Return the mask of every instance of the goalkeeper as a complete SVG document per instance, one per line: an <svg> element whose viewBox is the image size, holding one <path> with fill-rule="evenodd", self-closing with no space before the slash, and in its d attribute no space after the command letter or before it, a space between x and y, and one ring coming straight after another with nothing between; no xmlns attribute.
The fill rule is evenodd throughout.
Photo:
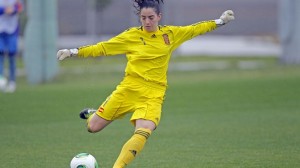
<svg viewBox="0 0 300 168"><path fill-rule="evenodd" d="M130 120L135 128L133 136L125 143L113 167L114 168L122 168L129 164L141 151L149 137L159 124L162 110L162 105L167 87L167 75L168 65L172 52L184 42L193 38L211 31L235 19L232 10L225 11L219 19L200 22L186 26L159 26L162 15L159 7L163 0L134 0L133 2L141 22L141 26L131 28L114 37L107 41L100 42L96 44L72 49L62 49L57 52L57 56L58 60L76 56L85 58L87 57L110 56L114 55L125 54L127 59L127 65L125 71L125 76L123 80L106 100L100 106L97 110L85 109L80 113L80 117L87 120L87 125L88 131L94 133L100 131L113 121L129 113L133 113Z"/></svg>

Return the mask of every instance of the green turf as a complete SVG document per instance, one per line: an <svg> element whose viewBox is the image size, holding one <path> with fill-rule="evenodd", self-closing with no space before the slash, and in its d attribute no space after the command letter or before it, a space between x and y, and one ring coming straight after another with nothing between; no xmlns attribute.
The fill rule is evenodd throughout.
<svg viewBox="0 0 300 168"><path fill-rule="evenodd" d="M149 140L144 150L132 164L127 167L134 168L292 168L300 168L300 67L290 67L273 65L266 68L251 70L240 70L233 68L222 70L209 70L193 72L182 72L172 71L169 75L169 87L164 105L161 123ZM18 79L18 91L13 94L6 94L0 93L0 144L1 148L0 161L1 167L48 168L61 167L68 167L70 161L77 153L86 152L93 154L97 159L101 168L111 168L124 142L132 135L133 129L129 122L129 116L110 125L100 133L94 134L87 133L85 129L85 122L79 119L78 112L85 107L97 107L114 88L122 78L122 73L117 70L108 72L105 67L109 67L108 62L114 62L114 60L103 61L97 60L79 61L61 62L62 69L60 74L52 83L33 86L27 85L23 76ZM123 66L122 61L118 60L117 63ZM268 60L268 64L275 61ZM234 59L229 61L238 61Z"/></svg>

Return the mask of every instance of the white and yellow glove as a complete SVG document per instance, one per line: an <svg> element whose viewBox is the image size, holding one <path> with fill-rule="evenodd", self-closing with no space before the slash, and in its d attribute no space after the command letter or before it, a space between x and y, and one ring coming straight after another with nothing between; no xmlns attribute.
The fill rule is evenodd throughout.
<svg viewBox="0 0 300 168"><path fill-rule="evenodd" d="M235 13L231 10L228 10L224 12L223 13L220 18L221 19L216 19L215 21L217 25L217 26L221 26L226 24L235 19L234 14Z"/></svg>
<svg viewBox="0 0 300 168"><path fill-rule="evenodd" d="M74 49L62 49L57 52L57 59L61 61L65 59L66 58L72 57L73 56L77 56L78 52L78 49L76 48Z"/></svg>

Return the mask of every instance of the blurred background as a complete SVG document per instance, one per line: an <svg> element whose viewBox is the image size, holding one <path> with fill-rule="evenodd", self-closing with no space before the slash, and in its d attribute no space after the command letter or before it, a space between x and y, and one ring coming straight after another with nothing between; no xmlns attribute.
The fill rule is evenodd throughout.
<svg viewBox="0 0 300 168"><path fill-rule="evenodd" d="M250 1L228 0L227 1L217 0L206 1L202 0L188 0L182 1L170 0L166 0L163 6L163 20L162 24L179 25L185 25L200 21L219 18L223 11L227 9L231 9L235 11L238 20L229 28L220 30L215 34L240 35L268 35L275 36L278 30L277 21L279 0L254 0ZM129 0L123 1L113 0L99 1L95 2L91 0L90 1L78 0L59 0L58 3L59 17L58 17L60 33L64 35L79 35L92 33L103 34L115 34L129 27L139 25L137 17L131 1ZM93 33L91 27L93 23L96 28ZM92 4L97 2L99 6ZM95 18L90 16L95 14Z"/></svg>
<svg viewBox="0 0 300 168"><path fill-rule="evenodd" d="M249 1L229 0L225 1L221 0L213 0L209 1L199 0L187 0L183 1L175 0L168 0L163 6L163 19L161 24L174 25L186 25L205 20L217 19L226 9L233 9L236 15L236 20L230 24L230 26L223 27L203 37L205 40L198 41L194 40L178 50L184 52L181 54L191 54L246 55L268 55L277 56L281 53L278 41L279 23L278 18L279 0L255 0ZM96 42L100 40L105 39L107 35L115 35L130 27L139 25L138 18L135 14L135 11L130 0L123 1L111 0L102 1L66 0L61 0L57 2L59 15L58 19L59 25L59 31L61 39L59 43L59 47L72 47L80 45L84 43ZM69 36L78 37L78 40L74 40ZM233 44L227 43L229 40ZM79 38L83 36L83 40Z"/></svg>

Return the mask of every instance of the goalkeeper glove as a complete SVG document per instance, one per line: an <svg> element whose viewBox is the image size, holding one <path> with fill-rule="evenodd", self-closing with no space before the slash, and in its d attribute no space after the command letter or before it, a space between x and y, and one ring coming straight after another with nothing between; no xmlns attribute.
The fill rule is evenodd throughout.
<svg viewBox="0 0 300 168"><path fill-rule="evenodd" d="M66 58L72 57L73 56L77 56L78 52L78 51L77 47L76 49L63 49L58 51L57 54L57 59L61 61L65 59Z"/></svg>
<svg viewBox="0 0 300 168"><path fill-rule="evenodd" d="M234 14L235 13L231 10L228 10L224 12L223 13L220 18L221 19L216 19L215 21L218 26L221 26L226 24L231 21L235 19Z"/></svg>

